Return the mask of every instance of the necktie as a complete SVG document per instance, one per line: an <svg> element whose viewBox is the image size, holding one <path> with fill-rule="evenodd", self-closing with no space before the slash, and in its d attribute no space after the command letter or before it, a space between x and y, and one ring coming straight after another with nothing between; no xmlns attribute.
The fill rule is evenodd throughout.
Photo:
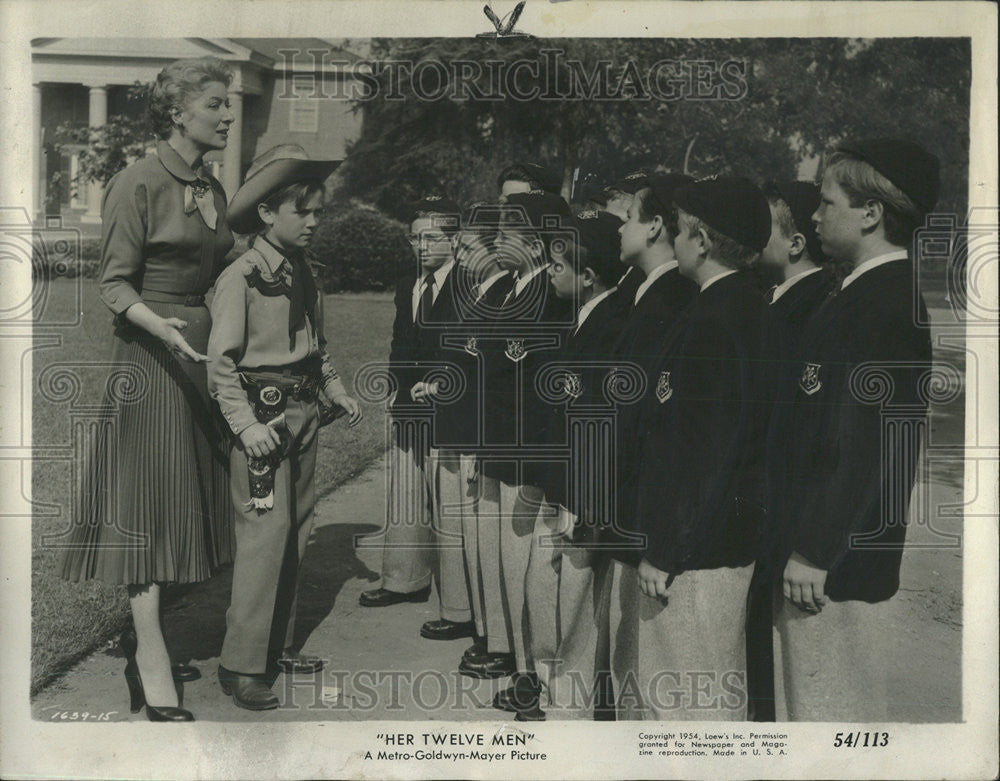
<svg viewBox="0 0 1000 781"><path fill-rule="evenodd" d="M210 230L215 231L218 217L214 201L214 194L209 183L201 179L197 179L185 186L184 214L190 214L197 209L203 221Z"/></svg>
<svg viewBox="0 0 1000 781"><path fill-rule="evenodd" d="M428 273L424 278L422 283L423 287L423 292L420 298L418 311L421 322L426 322L429 317L430 310L434 302L434 291L436 283L436 279L433 273ZM415 321L418 318L415 312Z"/></svg>
<svg viewBox="0 0 1000 781"><path fill-rule="evenodd" d="M774 303L776 290L777 290L777 285L772 285L768 292L767 299L769 303Z"/></svg>
<svg viewBox="0 0 1000 781"><path fill-rule="evenodd" d="M294 348L296 332L304 327L307 314L312 320L314 313L314 309L318 294L311 271L306 267L304 258L300 256L294 258L286 259L283 265L283 270L290 275L289 304L289 320L288 325L290 344L290 350Z"/></svg>

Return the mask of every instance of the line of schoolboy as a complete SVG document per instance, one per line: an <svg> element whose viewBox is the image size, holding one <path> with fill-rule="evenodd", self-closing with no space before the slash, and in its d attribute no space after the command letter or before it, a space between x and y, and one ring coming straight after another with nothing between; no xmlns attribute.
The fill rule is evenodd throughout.
<svg viewBox="0 0 1000 781"><path fill-rule="evenodd" d="M877 139L844 143L827 159L821 187L803 181L756 185L748 179L637 172L596 194L576 216L560 195L560 180L536 164L513 164L498 176L498 198L466 211L439 193L415 203L409 228L415 264L398 283L390 362L394 379L392 469L382 584L360 598L368 608L428 600L436 581L441 617L423 624L420 635L433 640L473 639L456 666L463 676L509 680L492 704L524 721L563 718L686 720L884 720L888 697L886 604L898 588L907 506L914 479L910 442L885 443L877 407L858 397L851 372L872 363L887 366L901 402L927 412L918 388L931 363L929 336L913 315L912 235L936 204L938 159L906 140ZM831 259L853 270L841 281L829 269ZM352 403L327 373L328 393Z"/></svg>

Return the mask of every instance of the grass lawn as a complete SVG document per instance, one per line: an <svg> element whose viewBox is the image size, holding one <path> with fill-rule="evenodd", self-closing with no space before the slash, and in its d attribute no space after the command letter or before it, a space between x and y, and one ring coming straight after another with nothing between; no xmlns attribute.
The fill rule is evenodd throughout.
<svg viewBox="0 0 1000 781"><path fill-rule="evenodd" d="M36 314L46 322L69 322L78 303L83 315L77 328L36 325L36 336L55 334L59 344L33 351L33 445L51 448L50 459L36 458L32 476L32 490L35 509L32 526L32 694L114 636L129 613L124 589L93 582L74 584L62 581L57 574L61 552L41 545L42 537L66 528L71 510L72 462L58 452L74 442L67 394L41 395L38 382L44 373L58 371L54 364L73 364L71 372L80 389L75 405L100 403L108 368L99 364L110 359L111 314L98 299L95 282L59 279L47 284L43 314ZM387 358L394 309L390 293L327 295L324 303L328 349L348 388L356 370L365 362ZM350 429L341 420L322 430L316 480L321 496L361 472L384 451L384 413L380 408L365 404L365 419L357 429Z"/></svg>

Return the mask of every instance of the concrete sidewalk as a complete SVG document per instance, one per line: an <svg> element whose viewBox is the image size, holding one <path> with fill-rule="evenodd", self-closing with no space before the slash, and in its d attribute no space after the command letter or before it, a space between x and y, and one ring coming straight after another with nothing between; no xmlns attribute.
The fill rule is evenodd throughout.
<svg viewBox="0 0 1000 781"><path fill-rule="evenodd" d="M317 527L304 559L296 634L303 651L328 660L323 675L294 681L282 674L273 686L283 705L278 710L255 713L237 708L220 690L216 676L231 585L231 571L188 590L165 611L164 620L174 661L190 661L202 670L202 679L184 686L183 703L200 720L244 722L406 720L509 721L511 717L490 707L494 693L507 685L507 680L479 681L456 674L460 656L470 641L431 642L418 636L421 623L439 616L436 594L426 604L407 604L375 609L359 607L358 596L378 581L381 557L378 539L356 548L357 536L378 532L384 514L385 460L380 460L363 474L322 499L317 505ZM961 719L961 646L962 550L927 547L941 530L961 534L962 518L953 518L936 532L923 524L911 524L898 595L893 599L888 631L898 638L898 654L892 671L890 721L947 722ZM145 714L129 715L121 654L111 648L92 655L40 694L32 704L35 717L45 721L142 720ZM930 483L931 507L961 503L961 470L953 474L937 473Z"/></svg>
<svg viewBox="0 0 1000 781"><path fill-rule="evenodd" d="M202 671L202 679L183 686L183 703L199 720L256 721L421 719L426 720L497 720L506 716L490 707L494 693L507 685L506 681L479 681L457 675L458 660L471 641L430 641L418 635L422 622L439 617L436 593L425 604L406 604L383 608L361 608L358 595L378 582L382 554L377 538L355 549L355 537L378 532L384 512L385 462L382 458L355 480L319 500L316 511L317 525L304 558L296 635L303 651L328 660L322 677L279 676L273 688L283 703L279 710L256 713L237 708L219 689L217 674L231 584L231 569L191 589L168 607L163 618L174 661L189 661ZM144 713L130 715L120 652L111 648L94 654L38 695L32 706L35 719L60 721L145 719Z"/></svg>

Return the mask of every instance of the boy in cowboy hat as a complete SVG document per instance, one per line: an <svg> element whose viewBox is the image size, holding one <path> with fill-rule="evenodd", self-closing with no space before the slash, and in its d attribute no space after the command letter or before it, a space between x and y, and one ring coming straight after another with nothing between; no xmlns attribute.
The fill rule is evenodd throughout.
<svg viewBox="0 0 1000 781"><path fill-rule="evenodd" d="M914 294L914 273L909 250L913 237L935 205L939 186L939 160L919 146L896 138L844 142L826 161L820 203L813 216L822 249L832 259L854 268L811 319L802 340L800 370L790 410L782 465L794 494L781 504L775 522L783 533L781 593L775 595L775 679L777 719L812 721L886 721L888 663L893 659L886 606L898 589L910 493L913 487L921 433L927 411L932 351L924 301Z"/></svg>
<svg viewBox="0 0 1000 781"><path fill-rule="evenodd" d="M324 661L300 655L291 649L299 565L313 524L314 480L321 393L349 414L351 426L361 421L360 405L347 393L326 352L316 286L304 255L321 211L325 179L339 163L312 160L296 145L278 145L259 157L251 166L244 184L233 197L227 217L234 232L256 235L251 248L219 276L211 309L213 325L209 341L208 385L233 433L230 455L232 497L237 509L236 531L237 553L219 674L220 684L239 707L254 710L275 709L279 701L268 684L275 669L298 674L319 672Z"/></svg>

